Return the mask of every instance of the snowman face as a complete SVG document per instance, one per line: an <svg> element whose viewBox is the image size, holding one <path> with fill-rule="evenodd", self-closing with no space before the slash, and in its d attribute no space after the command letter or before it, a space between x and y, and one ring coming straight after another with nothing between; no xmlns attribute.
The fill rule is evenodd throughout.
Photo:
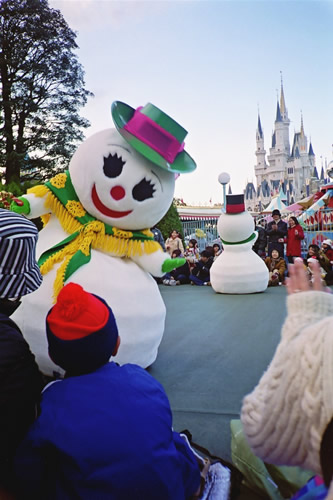
<svg viewBox="0 0 333 500"><path fill-rule="evenodd" d="M235 214L230 214L222 213L218 221L218 231L221 237L221 239L227 242L239 242L245 240L251 236L254 230L254 222L252 217L248 211L243 212Z"/></svg>
<svg viewBox="0 0 333 500"><path fill-rule="evenodd" d="M149 228L158 222L166 213L173 199L175 175L158 167L138 153L123 139L116 129L108 129L93 135L82 144L71 159L69 169L73 185L80 201L88 213L106 224L123 229L132 230Z"/></svg>

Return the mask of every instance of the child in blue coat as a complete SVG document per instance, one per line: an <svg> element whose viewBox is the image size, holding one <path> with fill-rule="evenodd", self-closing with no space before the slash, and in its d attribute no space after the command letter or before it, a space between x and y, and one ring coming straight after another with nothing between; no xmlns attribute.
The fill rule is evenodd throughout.
<svg viewBox="0 0 333 500"><path fill-rule="evenodd" d="M16 458L16 468L19 498L50 499L68 500L72 498L105 500L184 500L191 497L198 489L200 482L200 473L197 461L191 450L181 436L172 430L172 415L168 399L162 386L141 367L130 364L120 366L108 359L116 354L120 343L117 327L112 311L103 299L85 292L81 286L71 283L63 288L54 307L48 313L46 324L50 358L67 371L65 379L53 382L44 390L41 403L41 412L18 451Z"/></svg>

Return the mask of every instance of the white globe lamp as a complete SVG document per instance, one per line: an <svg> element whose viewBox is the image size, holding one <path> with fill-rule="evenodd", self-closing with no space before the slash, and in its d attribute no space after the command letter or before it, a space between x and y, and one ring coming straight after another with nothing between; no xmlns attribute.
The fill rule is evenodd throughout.
<svg viewBox="0 0 333 500"><path fill-rule="evenodd" d="M226 212L225 211L226 203L226 186L230 181L230 176L227 172L223 172L219 174L218 179L218 181L221 185L222 183L223 191L223 206L222 211Z"/></svg>

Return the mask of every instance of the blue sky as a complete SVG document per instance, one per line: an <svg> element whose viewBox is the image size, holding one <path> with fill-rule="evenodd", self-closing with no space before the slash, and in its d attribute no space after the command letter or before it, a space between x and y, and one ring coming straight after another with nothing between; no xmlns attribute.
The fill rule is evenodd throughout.
<svg viewBox="0 0 333 500"><path fill-rule="evenodd" d="M302 111L305 133L313 145L318 171L324 161L332 161L333 125L333 67L332 63L333 31L333 2L316 0L290 1L273 0L269 1L167 1L49 0L49 6L60 9L71 28L77 32L78 57L85 70L86 87L95 94L81 113L91 121L91 127L85 132L87 137L100 130L112 126L110 107L113 100L121 100L135 108L148 102L153 103L175 119L189 131L184 147L197 163L197 171L180 176L176 182L176 195L188 203L219 202L222 197L222 189L217 180L219 173L225 171L230 174L233 193L242 192L247 180L255 180L254 172L258 105L265 138L265 150L269 151L276 110L277 92L280 88L280 71L282 71L286 104L290 120L290 142L295 131L299 131Z"/></svg>

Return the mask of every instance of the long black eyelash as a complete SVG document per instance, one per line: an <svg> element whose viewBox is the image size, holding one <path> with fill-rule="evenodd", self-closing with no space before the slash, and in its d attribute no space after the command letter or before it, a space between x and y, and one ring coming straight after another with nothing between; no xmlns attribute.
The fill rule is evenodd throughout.
<svg viewBox="0 0 333 500"><path fill-rule="evenodd" d="M134 187L132 191L133 198L138 201L143 201L149 198L153 197L155 190L156 192L155 185L151 181L144 178L135 186Z"/></svg>
<svg viewBox="0 0 333 500"><path fill-rule="evenodd" d="M123 158L116 153L114 154L109 154L109 156L108 157L104 157L104 161L103 170L105 175L110 178L114 178L120 175L124 166L126 162L122 159Z"/></svg>

